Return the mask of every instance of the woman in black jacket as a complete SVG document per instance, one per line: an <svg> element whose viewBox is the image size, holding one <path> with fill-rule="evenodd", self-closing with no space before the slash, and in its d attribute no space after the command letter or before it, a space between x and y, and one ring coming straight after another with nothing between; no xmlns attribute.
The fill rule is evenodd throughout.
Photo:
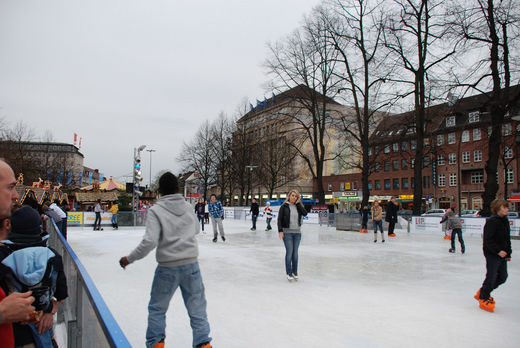
<svg viewBox="0 0 520 348"><path fill-rule="evenodd" d="M279 236L284 242L286 250L285 262L287 278L289 281L298 279L298 250L301 239L301 232L302 216L306 216L307 212L302 204L300 194L295 190L291 190L287 196L286 200L282 205L279 210L277 223L278 225Z"/></svg>
<svg viewBox="0 0 520 348"><path fill-rule="evenodd" d="M474 297L479 301L480 308L494 313L495 303L494 299L490 296L491 292L506 281L507 277L507 262L511 260L512 251L510 237L510 225L507 217L508 209L508 203L503 200L494 200L491 204L491 209L493 214L486 222L484 227L483 244L483 250L486 261L486 265L487 271L485 279L481 288Z"/></svg>

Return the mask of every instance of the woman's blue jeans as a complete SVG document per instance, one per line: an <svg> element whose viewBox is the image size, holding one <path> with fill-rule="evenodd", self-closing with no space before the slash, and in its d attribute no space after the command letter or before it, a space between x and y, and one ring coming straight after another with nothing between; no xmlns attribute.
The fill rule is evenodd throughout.
<svg viewBox="0 0 520 348"><path fill-rule="evenodd" d="M298 274L298 251L301 239L301 233L284 233L283 239L286 250L285 262L286 268L286 275L294 274Z"/></svg>
<svg viewBox="0 0 520 348"><path fill-rule="evenodd" d="M190 323L193 333L193 347L205 342L210 342L211 338L209 337L210 329L206 312L206 303L204 287L198 263L195 263L186 265L174 267L165 267L158 265L155 272L148 309L149 314L148 319L148 326L146 334L146 348L153 348L160 340L165 338L166 320L166 313L168 309L170 301L177 288L180 287L182 296L190 319Z"/></svg>

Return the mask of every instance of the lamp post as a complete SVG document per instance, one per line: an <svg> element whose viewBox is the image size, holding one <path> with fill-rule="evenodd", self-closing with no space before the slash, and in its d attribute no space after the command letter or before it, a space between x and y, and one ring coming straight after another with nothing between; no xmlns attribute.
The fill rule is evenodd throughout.
<svg viewBox="0 0 520 348"><path fill-rule="evenodd" d="M150 153L150 169L149 186L150 191L151 189L152 173L152 152L156 152L156 150L152 149L147 149L149 150L145 150Z"/></svg>
<svg viewBox="0 0 520 348"><path fill-rule="evenodd" d="M258 167L259 166L248 165L244 167L247 169L249 169L248 176L248 194L246 197L246 205L248 205L249 200L248 202L249 197L248 196L249 194L253 195L251 191L251 174L253 170L254 169Z"/></svg>
<svg viewBox="0 0 520 348"><path fill-rule="evenodd" d="M139 184L142 180L141 173L141 169L140 154L146 147L146 145L142 145L137 148L134 148L133 169L132 168L133 176L133 183L132 206L132 210L133 214L134 226L136 225L136 216L138 205L138 198L141 193L139 190Z"/></svg>

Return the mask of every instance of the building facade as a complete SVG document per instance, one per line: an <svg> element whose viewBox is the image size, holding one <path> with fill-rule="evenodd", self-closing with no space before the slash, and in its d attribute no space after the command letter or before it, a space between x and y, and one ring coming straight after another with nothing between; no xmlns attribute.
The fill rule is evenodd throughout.
<svg viewBox="0 0 520 348"><path fill-rule="evenodd" d="M376 129L371 138L370 155L375 161L369 183L370 195L385 196L397 196L405 208L410 207L413 199L414 184L423 185L423 198L424 208L447 208L454 205L463 209L480 210L483 205L482 196L486 179L485 164L488 158L488 139L491 133L491 119L484 94L457 100L453 105L443 104L428 108L426 114L426 133L424 143L424 162L421 182L414 182L414 163L416 144L413 119L413 112L386 116ZM505 121L501 126L502 145L497 174L499 189L496 197L509 199L511 192L520 192L518 151L520 150L520 127L517 119L518 107L505 117Z"/></svg>

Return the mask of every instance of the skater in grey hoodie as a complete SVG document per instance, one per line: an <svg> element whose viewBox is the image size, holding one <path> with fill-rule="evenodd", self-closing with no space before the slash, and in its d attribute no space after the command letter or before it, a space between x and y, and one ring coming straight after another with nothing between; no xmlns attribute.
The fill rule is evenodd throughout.
<svg viewBox="0 0 520 348"><path fill-rule="evenodd" d="M198 247L196 236L199 232L199 226L191 206L178 191L178 179L168 171L159 178L159 190L161 197L153 207L148 210L145 235L139 245L127 256L122 257L119 262L123 268L135 261L143 258L155 248L158 265L155 272L148 309L148 326L146 336L146 348L164 347L166 313L171 299L176 289L180 287L184 302L188 312L193 333L193 347L211 348L209 335L210 329L206 312L206 303L204 287L198 263Z"/></svg>

